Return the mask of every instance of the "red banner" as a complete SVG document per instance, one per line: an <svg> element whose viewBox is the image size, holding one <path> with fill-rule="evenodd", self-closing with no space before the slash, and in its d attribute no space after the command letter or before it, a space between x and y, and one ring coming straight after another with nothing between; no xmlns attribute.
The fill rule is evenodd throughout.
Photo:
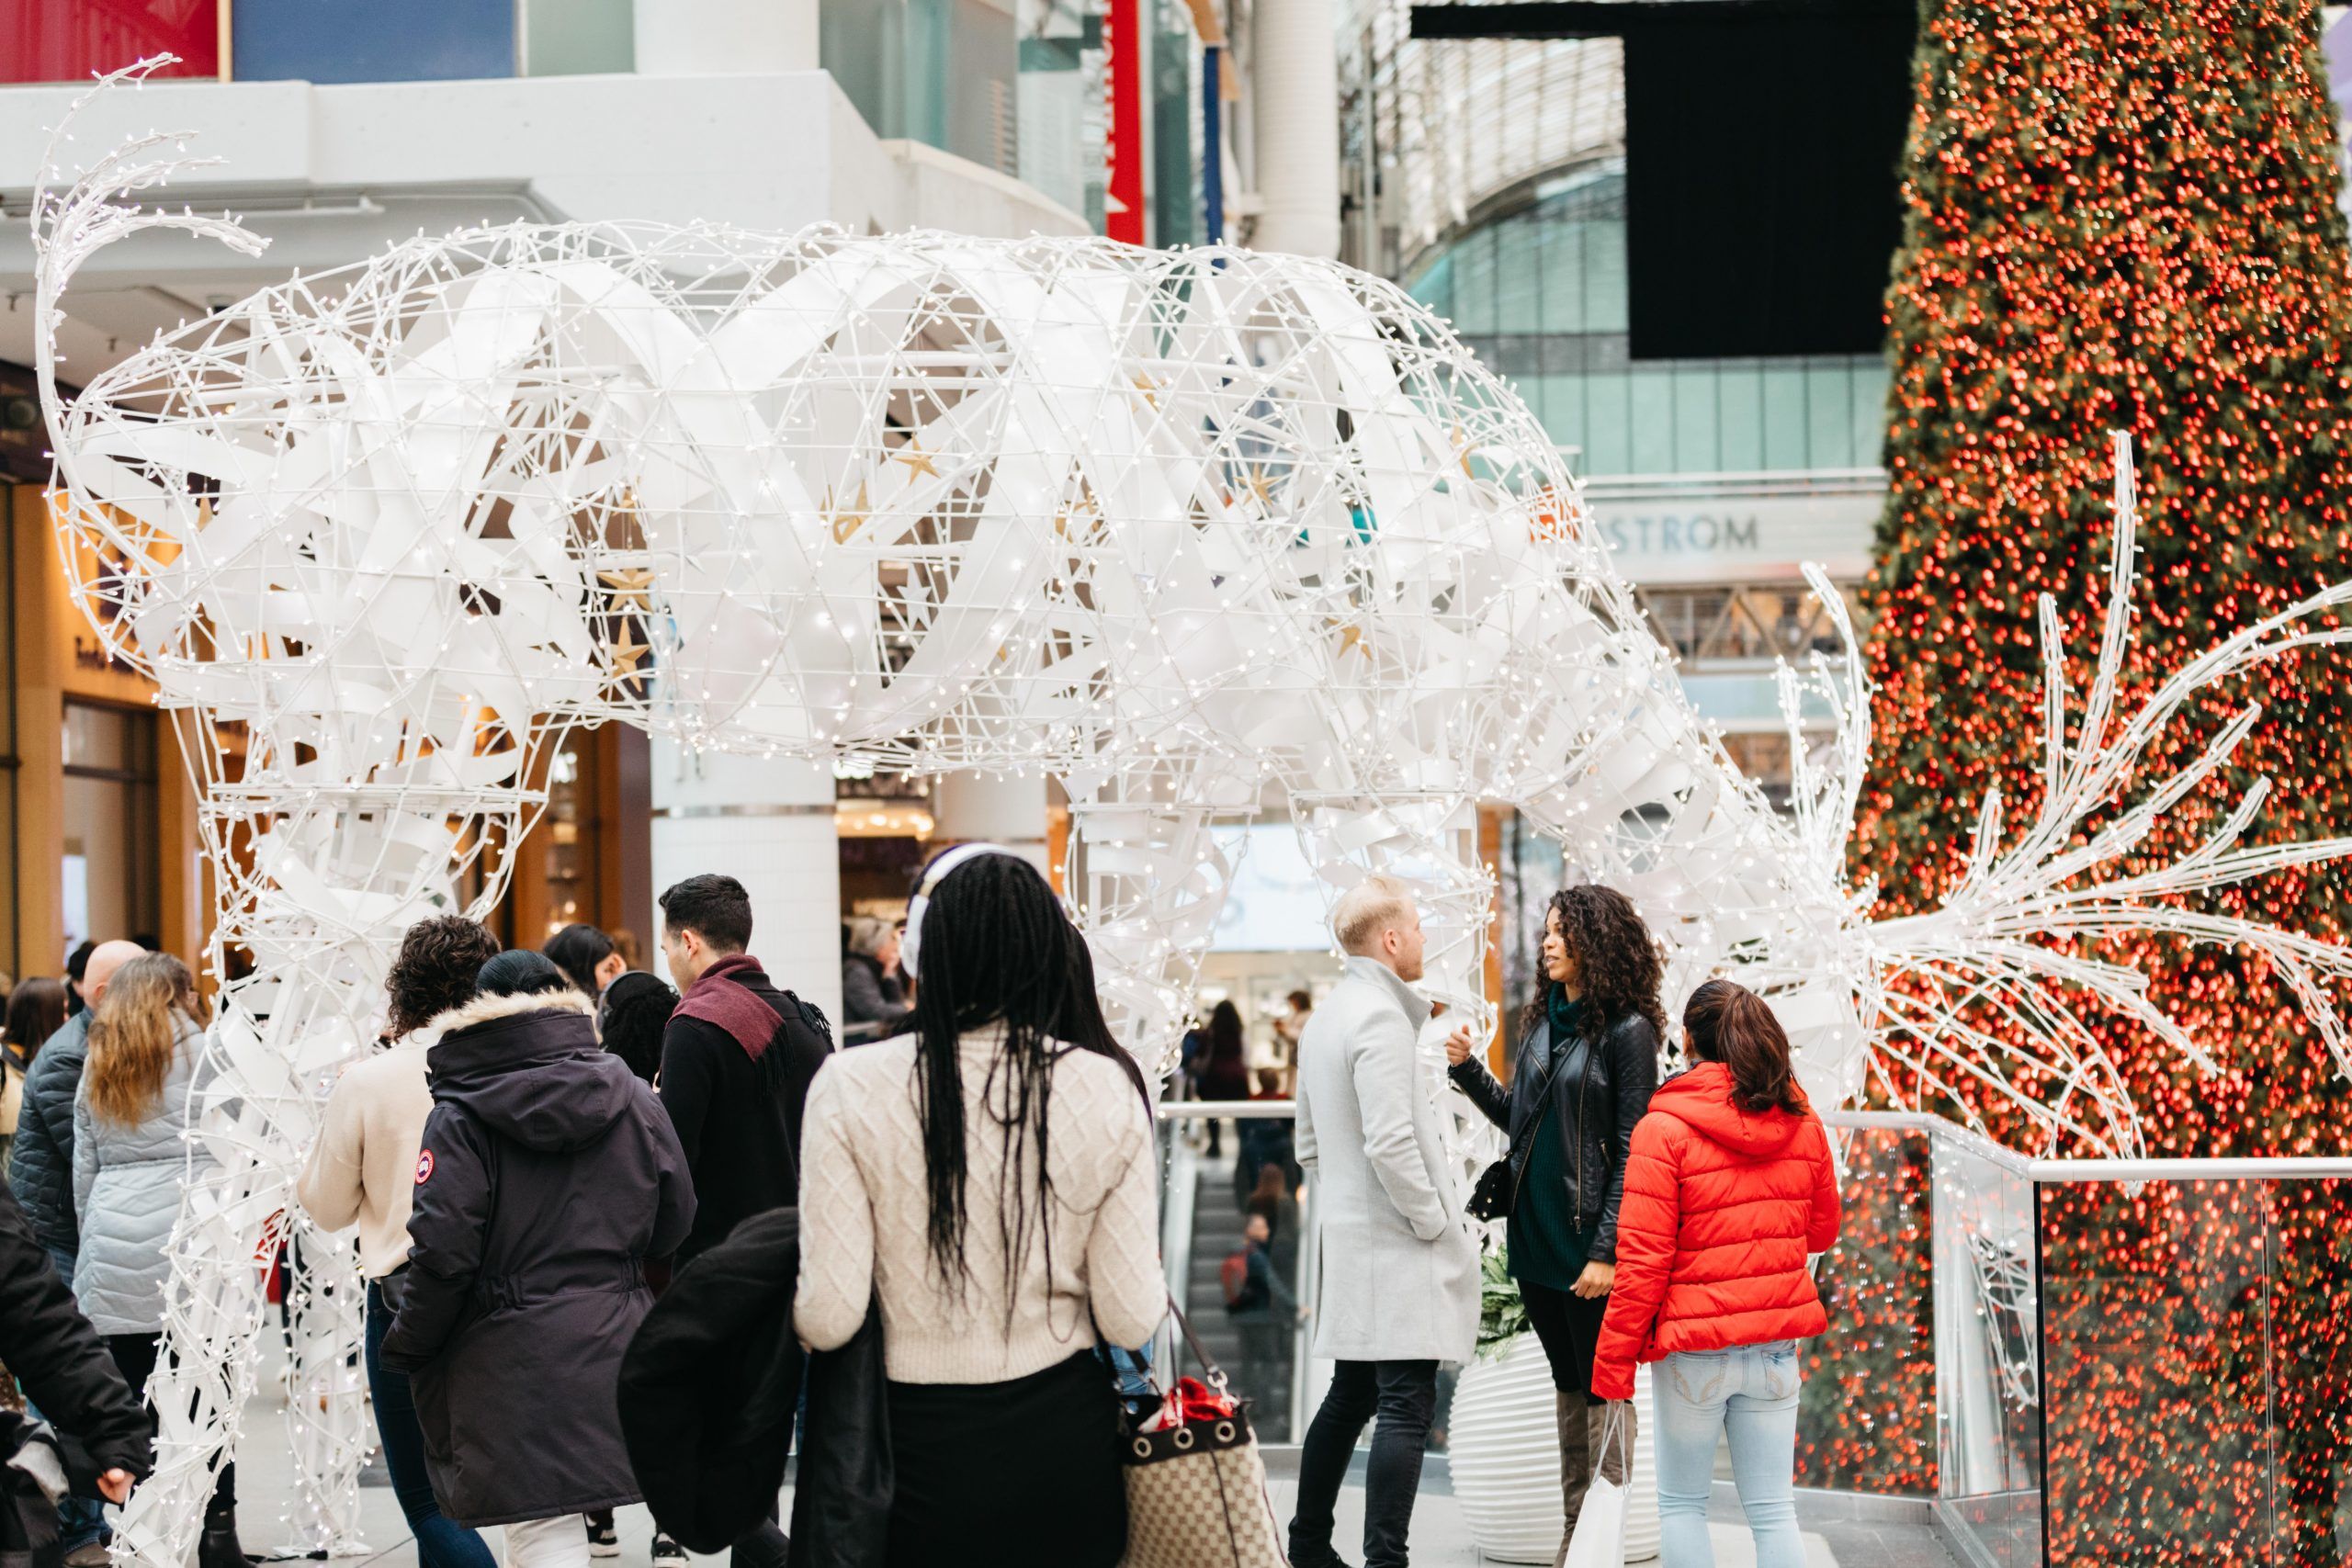
<svg viewBox="0 0 2352 1568"><path fill-rule="evenodd" d="M181 62L158 73L157 76L211 78L220 75L218 0L175 4L124 4L118 0L27 0L0 27L0 83L86 83L92 73L112 71L151 54L167 51L181 56Z"/></svg>
<svg viewBox="0 0 2352 1568"><path fill-rule="evenodd" d="M1144 140L1142 92L1140 75L1138 0L1104 0L1101 36L1104 58L1104 233L1114 240L1139 245L1145 243Z"/></svg>

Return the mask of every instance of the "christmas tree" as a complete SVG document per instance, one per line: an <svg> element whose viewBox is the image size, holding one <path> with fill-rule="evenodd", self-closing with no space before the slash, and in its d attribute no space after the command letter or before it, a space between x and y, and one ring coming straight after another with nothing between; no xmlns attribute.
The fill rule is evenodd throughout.
<svg viewBox="0 0 2352 1568"><path fill-rule="evenodd" d="M1877 739L1858 868L1880 878L1886 912L1938 899L1957 876L1984 792L1997 785L2018 823L2039 800L2041 682L2037 595L2055 596L2079 682L2094 653L2108 547L2110 429L2129 431L2140 452L2143 561L2132 668L2139 691L2250 620L2281 610L2352 569L2352 301L2333 125L2310 0L1929 0L1924 9L1906 182L1907 225L1890 294L1890 493L1868 592ZM2138 1094L2152 1154L2352 1151L2352 1106L2318 1043L2291 1023L2292 999L2222 952L2155 955L2164 1000L2232 1069L2219 1081L2190 1081L2169 1054L2120 1029L2110 1043ZM2249 698L2265 716L2238 761L2275 783L2263 829L2273 840L2352 831L2351 693L2323 660L2271 665L2251 690L2215 693L2197 730L2172 738L2175 755L2197 745ZM2343 890L2341 871L2272 878L2232 909L2293 927L2335 929ZM2199 839L2210 826L2191 807L2175 833Z"/></svg>
<svg viewBox="0 0 2352 1568"><path fill-rule="evenodd" d="M2110 517L2109 431L2127 430L2139 448L2142 564L2128 680L2138 693L2236 629L2352 571L2352 292L2315 0L1924 0L1905 182L1906 228L1890 290L1890 493L1868 594L1877 738L1856 869L1880 878L1883 914L1935 901L1956 881L1985 791L1997 786L2018 824L2039 803L2040 594L2055 597L2079 700L2097 640ZM2333 1193L2289 1211L2258 1183L2223 1190L2171 1183L2064 1190L2043 1212L2050 1562L2335 1562L2334 1517L2346 1455L2342 1332L2348 1273ZM2139 1106L2149 1154L2352 1153L2352 1096L2290 997L2241 953L2138 942L2108 953L2156 976L2153 995L2222 1066L2208 1078L2159 1043L2110 1020L2102 1039ZM2252 842L2352 832L2352 668L2308 654L2211 695L2166 743L2170 757L2191 755L2248 701L2263 707L2233 780L2267 773L2275 787ZM2214 909L2337 936L2345 932L2345 872L2324 866L2215 899ZM1883 1089L2033 1141L1996 1093L1894 1078ZM2246 1291L2300 1296L2278 1328L2301 1341L2246 1342ZM2192 798L2160 849L2177 854L2210 833L2216 814ZM2030 1093L2031 1070L1993 1065Z"/></svg>

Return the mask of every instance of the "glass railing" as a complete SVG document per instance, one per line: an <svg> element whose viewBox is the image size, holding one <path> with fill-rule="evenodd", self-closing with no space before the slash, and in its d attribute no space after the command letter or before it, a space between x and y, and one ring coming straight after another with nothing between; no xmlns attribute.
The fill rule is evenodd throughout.
<svg viewBox="0 0 2352 1568"><path fill-rule="evenodd" d="M1839 1244L1816 1267L1831 1329L1808 1346L1797 1463L1801 1486L1928 1498L1954 1553L1980 1568L2222 1562L2317 1568L2352 1559L2352 1159L2031 1160L1935 1117L1838 1112L1826 1118L1843 1146L1846 1216ZM1227 1312L1227 1263L1238 1253L1246 1199L1235 1156L1254 1126L1244 1164L1289 1148L1290 1101L1163 1104L1166 1246L1171 1291L1258 1410L1262 1442L1295 1443L1322 1383L1295 1313ZM1292 1297L1312 1300L1311 1187L1286 1167L1272 1254ZM1204 1131L1219 1124L1214 1157Z"/></svg>
<svg viewBox="0 0 2352 1568"><path fill-rule="evenodd" d="M1826 1119L1853 1142L1924 1139L1931 1169L1927 1218L1934 1371L1934 1506L1948 1540L1973 1562L1993 1566L2256 1562L2293 1568L2342 1563L2352 1548L2352 1159L2030 1160L1931 1117L1849 1114Z"/></svg>

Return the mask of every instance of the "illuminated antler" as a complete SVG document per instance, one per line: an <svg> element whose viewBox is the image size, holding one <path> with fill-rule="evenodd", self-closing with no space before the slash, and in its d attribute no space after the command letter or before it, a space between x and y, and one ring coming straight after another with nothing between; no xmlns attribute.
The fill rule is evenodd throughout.
<svg viewBox="0 0 2352 1568"><path fill-rule="evenodd" d="M2236 754L2262 711L2249 703L2188 763L2149 778L2149 751L2196 696L2284 656L2352 640L2352 629L2324 623L2324 614L2352 600L2352 583L2339 584L2235 634L2177 671L2126 718L2116 711L2130 627L2137 502L2130 439L2119 432L2109 597L2096 667L2075 742L2065 738L2070 702L2058 612L2048 594L2039 601L2045 679L2043 799L2031 824L2004 849L2004 802L1996 790L1986 794L1963 877L1941 908L1869 926L1862 938L1881 974L1882 1053L1965 1105L1949 1075L1962 1075L2015 1104L2049 1134L2074 1134L2102 1148L2138 1148L2138 1117L2090 1018L2103 1011L2126 1018L2206 1071L2216 1070L2211 1057L2148 997L2148 976L2139 969L2072 952L2073 945L2148 935L2255 951L2278 969L2344 1071L2352 1074L2352 1041L2330 995L2330 982L2352 976L2352 949L2257 921L2201 912L2179 901L2278 872L2352 855L2352 839L2335 838L2246 847L2241 842L2271 789L2267 777L2251 782L2205 843L2165 865L2122 874L2119 863L2141 851L2180 803L2210 784ZM2018 1081L2003 1065L2063 1083L2060 1094ZM2134 793L2141 798L2110 817L2117 802Z"/></svg>

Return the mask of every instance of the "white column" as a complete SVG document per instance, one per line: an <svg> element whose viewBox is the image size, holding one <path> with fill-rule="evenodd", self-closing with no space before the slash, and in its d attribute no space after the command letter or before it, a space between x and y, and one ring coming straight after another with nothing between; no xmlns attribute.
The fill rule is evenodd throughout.
<svg viewBox="0 0 2352 1568"><path fill-rule="evenodd" d="M1046 780L1042 776L991 775L971 771L939 775L931 787L935 843L982 840L993 842L1027 859L1051 879Z"/></svg>
<svg viewBox="0 0 2352 1568"><path fill-rule="evenodd" d="M646 75L691 75L787 73L819 68L819 0L636 0L634 10L635 70Z"/></svg>
<svg viewBox="0 0 2352 1568"><path fill-rule="evenodd" d="M832 773L821 764L689 751L658 736L653 741L651 855L655 895L690 875L715 872L736 877L749 891L753 909L752 953L762 960L775 983L821 1007L838 1029L841 1013L840 885ZM648 914L645 929L659 935L659 908ZM672 983L656 941L655 965Z"/></svg>
<svg viewBox="0 0 2352 1568"><path fill-rule="evenodd" d="M1251 57L1255 176L1261 206L1250 235L1254 249L1336 258L1340 248L1340 126L1337 87L1337 23L1334 0L1261 0L1255 8Z"/></svg>

